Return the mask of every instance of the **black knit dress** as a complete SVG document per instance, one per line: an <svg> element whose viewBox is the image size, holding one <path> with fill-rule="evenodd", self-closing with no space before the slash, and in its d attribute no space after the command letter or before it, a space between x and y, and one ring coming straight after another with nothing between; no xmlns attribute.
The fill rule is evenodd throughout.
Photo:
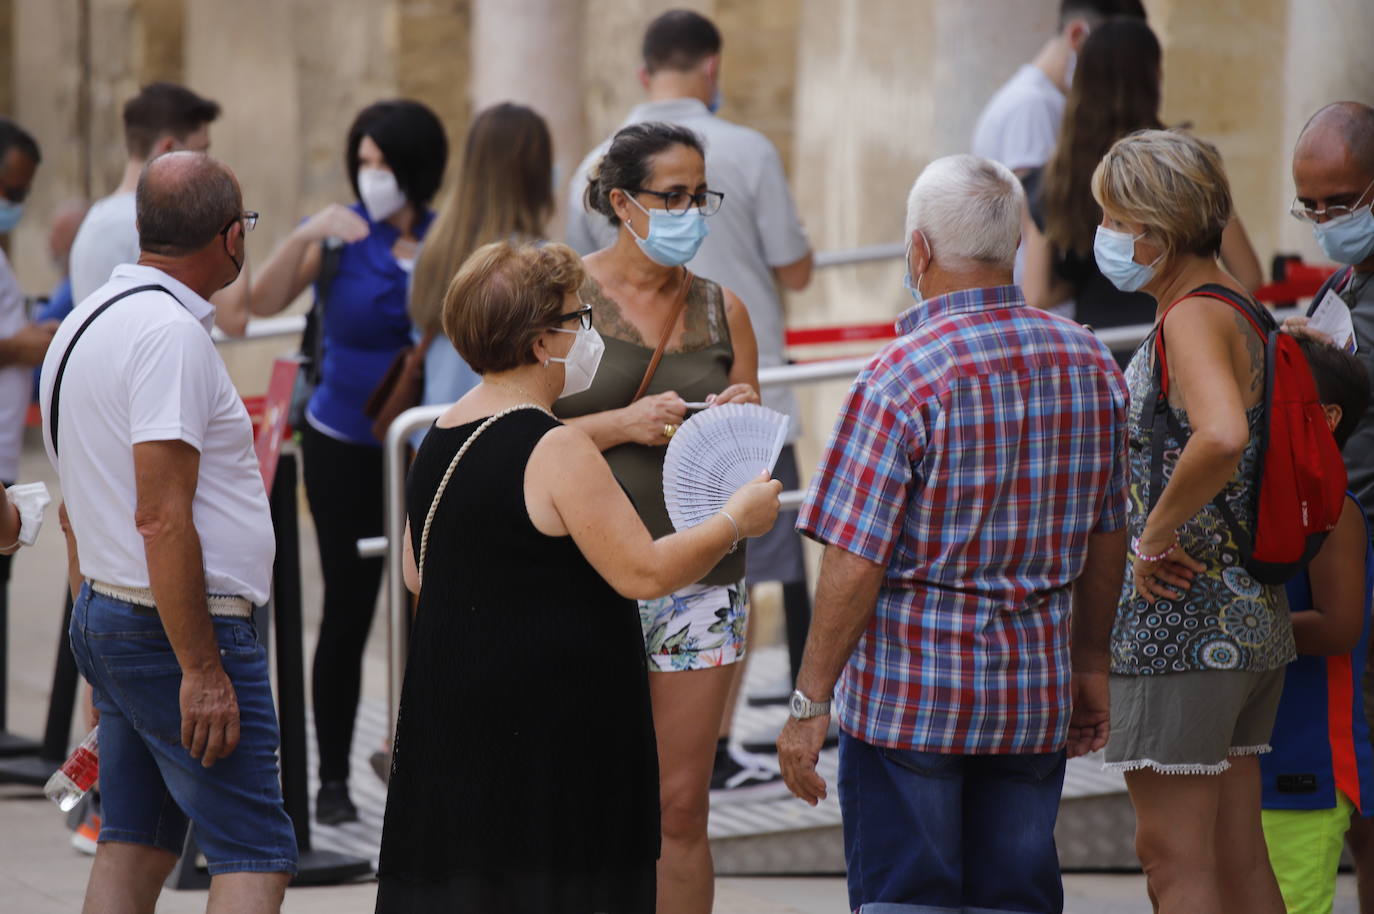
<svg viewBox="0 0 1374 914"><path fill-rule="evenodd" d="M570 537L548 537L534 529L524 504L523 481L530 452L558 421L532 408L501 417L478 438L459 462L433 519L399 715L379 866L378 912L528 912L542 914L641 914L653 911L659 838L658 770L642 636L635 602L617 595L586 561ZM424 519L452 457L481 422L430 430L410 472L407 501L416 557Z"/></svg>

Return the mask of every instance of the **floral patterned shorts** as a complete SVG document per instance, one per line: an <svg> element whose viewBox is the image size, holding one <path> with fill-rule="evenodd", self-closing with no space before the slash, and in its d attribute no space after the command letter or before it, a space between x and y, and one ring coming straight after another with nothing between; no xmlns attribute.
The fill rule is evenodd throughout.
<svg viewBox="0 0 1374 914"><path fill-rule="evenodd" d="M647 655L651 671L666 672L702 669L727 665L743 659L745 652L745 635L748 612L747 589L742 581L730 586L691 585L662 598L638 602Z"/></svg>

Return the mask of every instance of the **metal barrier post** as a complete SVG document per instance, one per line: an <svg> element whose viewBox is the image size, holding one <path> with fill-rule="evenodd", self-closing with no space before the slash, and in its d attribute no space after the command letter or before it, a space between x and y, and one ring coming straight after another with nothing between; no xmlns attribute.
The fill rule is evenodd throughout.
<svg viewBox="0 0 1374 914"><path fill-rule="evenodd" d="M416 431L430 424L446 411L447 405L413 407L401 413L389 427L384 445L385 505L384 529L386 544L386 603L388 627L388 695L389 734L394 736L408 650L409 625L408 610L410 603L404 580L404 574L405 487L409 438Z"/></svg>

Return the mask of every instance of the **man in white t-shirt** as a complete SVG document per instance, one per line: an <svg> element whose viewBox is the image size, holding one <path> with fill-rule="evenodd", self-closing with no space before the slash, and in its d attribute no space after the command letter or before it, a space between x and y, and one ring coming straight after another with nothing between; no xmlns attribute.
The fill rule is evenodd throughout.
<svg viewBox="0 0 1374 914"><path fill-rule="evenodd" d="M775 147L762 133L717 117L722 43L720 33L708 19L690 10L672 10L657 17L647 28L643 40L643 63L638 76L650 100L633 108L623 125L656 121L688 127L704 140L708 187L724 193L723 205L710 219L710 232L687 267L735 292L746 306L757 340L760 369L785 365L785 314L779 287L797 292L809 285L814 259ZM783 513L769 534L749 542L746 577L749 584L775 580L783 584L790 653L798 667L811 614L800 540L794 528L795 514ZM604 216L588 210L583 201L588 175L610 146L609 139L586 156L571 181L567 210L567 243L583 256L613 243L617 231ZM723 727L712 782L718 799L726 792L743 797L777 778L767 767L743 765L727 743L732 704ZM788 440L774 473L790 489L800 488L793 443L800 434L800 409L791 388L771 387L762 390L762 404L791 416Z"/></svg>
<svg viewBox="0 0 1374 914"><path fill-rule="evenodd" d="M991 98L980 115L972 137L971 150L973 154L1000 162L1021 177L1031 170L1046 164L1054 150L1065 105L1065 98L1071 86L1077 53L1092 28L1113 16L1126 15L1145 18L1145 12L1140 0L1060 0L1059 33L1047 40L1033 61L1023 65Z"/></svg>
<svg viewBox="0 0 1374 914"><path fill-rule="evenodd" d="M78 304L109 280L113 268L120 264L138 262L139 242L135 219L135 187L146 162L171 150L208 151L210 144L209 125L220 116L220 105L174 83L158 82L147 85L123 107L123 123L128 157L122 180L113 193L91 205L72 245L69 262L73 301ZM248 319L245 281L215 296L217 326L229 335L241 335Z"/></svg>
<svg viewBox="0 0 1374 914"><path fill-rule="evenodd" d="M258 214L244 211L237 181L225 166L202 153L174 152L150 161L136 186L141 251L138 264L123 264L61 324L44 363L39 386L46 446L61 482L83 584L72 613L71 640L78 667L92 686L100 723L102 824L87 891L87 909L152 910L192 821L211 876L212 907L257 913L278 911L298 857L292 824L284 809L276 757L279 737L265 650L253 625L252 608L268 599L275 543L267 498L253 448L252 423L209 336L215 312L207 297L235 280L243 264L244 236Z"/></svg>

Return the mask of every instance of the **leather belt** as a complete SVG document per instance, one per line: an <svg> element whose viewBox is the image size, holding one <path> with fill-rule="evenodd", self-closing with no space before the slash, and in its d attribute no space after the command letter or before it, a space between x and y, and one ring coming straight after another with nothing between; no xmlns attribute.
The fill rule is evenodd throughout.
<svg viewBox="0 0 1374 914"><path fill-rule="evenodd" d="M94 581L89 581L91 590L95 593L144 607L157 608L151 588L117 586ZM209 594L207 599L210 615L217 616L251 618L253 611L253 604L247 598L233 595Z"/></svg>

